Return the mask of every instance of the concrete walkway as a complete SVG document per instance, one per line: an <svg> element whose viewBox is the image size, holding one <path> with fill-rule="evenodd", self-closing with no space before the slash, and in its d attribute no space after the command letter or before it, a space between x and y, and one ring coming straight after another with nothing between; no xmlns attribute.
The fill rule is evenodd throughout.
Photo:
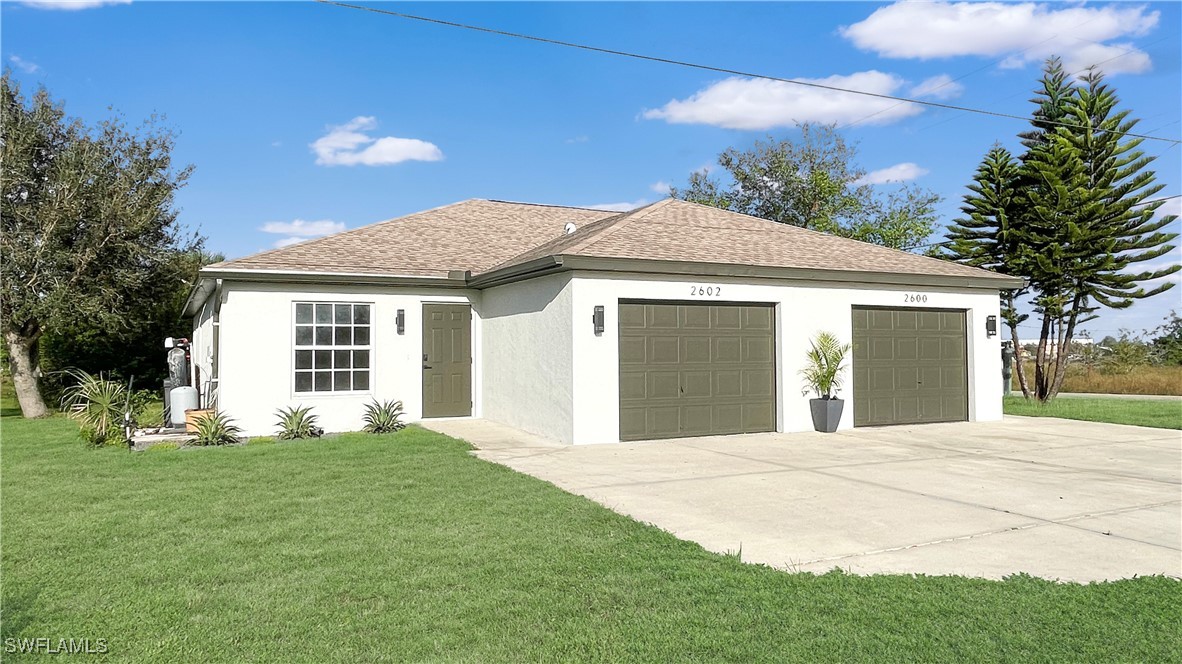
<svg viewBox="0 0 1182 664"><path fill-rule="evenodd" d="M953 574L992 578L1023 572L1047 578L1085 582L1159 573L1182 578L1182 434L1178 431L1047 418L1008 417L1004 422L943 424L859 429L832 434L765 434L569 447L480 419L427 422L428 427L474 443L477 456L532 475L720 553L742 550L742 560L798 571L824 572L836 567L858 574L891 573Z"/></svg>

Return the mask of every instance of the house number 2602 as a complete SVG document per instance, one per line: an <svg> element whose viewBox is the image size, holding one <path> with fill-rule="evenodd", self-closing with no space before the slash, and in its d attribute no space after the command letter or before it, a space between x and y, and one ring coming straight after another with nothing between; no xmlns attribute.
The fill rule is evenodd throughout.
<svg viewBox="0 0 1182 664"><path fill-rule="evenodd" d="M907 303L926 303L928 298L926 294L911 294L909 293L904 295L904 301Z"/></svg>
<svg viewBox="0 0 1182 664"><path fill-rule="evenodd" d="M707 286L691 285L691 296L717 297L721 295L721 286Z"/></svg>

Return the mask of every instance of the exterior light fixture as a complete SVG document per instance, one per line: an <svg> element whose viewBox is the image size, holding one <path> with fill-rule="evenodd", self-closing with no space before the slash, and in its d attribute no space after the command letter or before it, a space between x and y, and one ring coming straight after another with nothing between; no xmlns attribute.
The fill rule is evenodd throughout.
<svg viewBox="0 0 1182 664"><path fill-rule="evenodd" d="M604 331L604 308L601 304L594 307L593 318L594 334L597 336L601 335Z"/></svg>
<svg viewBox="0 0 1182 664"><path fill-rule="evenodd" d="M987 337L991 338L997 336L997 316L991 315L986 317L986 327Z"/></svg>
<svg viewBox="0 0 1182 664"><path fill-rule="evenodd" d="M398 309L396 315L396 326L398 335L403 335L405 331L405 309Z"/></svg>

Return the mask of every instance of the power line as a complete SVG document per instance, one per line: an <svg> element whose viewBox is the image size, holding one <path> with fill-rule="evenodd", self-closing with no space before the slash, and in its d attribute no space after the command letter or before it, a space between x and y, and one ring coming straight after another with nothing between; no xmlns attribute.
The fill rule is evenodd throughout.
<svg viewBox="0 0 1182 664"><path fill-rule="evenodd" d="M427 17L329 0L315 0L321 4L369 12L451 27L588 51L745 77L770 80L782 83L933 107L1029 122L1028 117L931 101L857 90L807 81L796 80L689 62L570 42ZM1179 144L1182 140L1157 137L1129 132L1111 132L1120 135ZM1065 122L1042 121L1047 124L1072 128L1078 127Z"/></svg>

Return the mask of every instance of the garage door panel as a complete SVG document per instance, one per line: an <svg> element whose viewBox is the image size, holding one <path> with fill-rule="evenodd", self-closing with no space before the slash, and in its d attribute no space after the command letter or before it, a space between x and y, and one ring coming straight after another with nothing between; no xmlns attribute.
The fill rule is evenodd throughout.
<svg viewBox="0 0 1182 664"><path fill-rule="evenodd" d="M619 348L620 360L621 364L644 364L646 361L646 343L644 337L625 337L620 340Z"/></svg>
<svg viewBox="0 0 1182 664"><path fill-rule="evenodd" d="M745 388L743 396L758 397L771 397L774 393L774 372L769 369L760 369L743 371L743 375Z"/></svg>
<svg viewBox="0 0 1182 664"><path fill-rule="evenodd" d="M773 341L771 337L765 336L763 337L744 337L742 341L744 349L743 358L743 363L771 363L774 354L773 345Z"/></svg>
<svg viewBox="0 0 1182 664"><path fill-rule="evenodd" d="M737 337L717 337L713 339L714 351L714 361L720 363L738 363L742 361L742 340Z"/></svg>
<svg viewBox="0 0 1182 664"><path fill-rule="evenodd" d="M737 330L742 328L742 314L739 307L711 307L710 309L714 324L714 329L726 329Z"/></svg>
<svg viewBox="0 0 1182 664"><path fill-rule="evenodd" d="M742 370L720 370L713 372L715 385L715 395L719 397L742 397Z"/></svg>
<svg viewBox="0 0 1182 664"><path fill-rule="evenodd" d="M679 338L675 336L654 336L648 338L647 351L648 363L657 364L678 364L680 360Z"/></svg>
<svg viewBox="0 0 1182 664"><path fill-rule="evenodd" d="M665 406L663 407L648 407L647 412L647 421L648 431L656 435L676 435L680 430L680 421L681 409L677 406Z"/></svg>
<svg viewBox="0 0 1182 664"><path fill-rule="evenodd" d="M704 336L692 336L688 337L682 337L682 356L685 363L696 363L709 364L711 361L711 341L710 337Z"/></svg>
<svg viewBox="0 0 1182 664"><path fill-rule="evenodd" d="M645 326L645 306L640 304L621 304L619 308L619 324L621 328L636 328L643 329Z"/></svg>
<svg viewBox="0 0 1182 664"><path fill-rule="evenodd" d="M854 422L855 426L965 420L967 416L966 313L961 311L856 307L852 310L853 333L853 382Z"/></svg>
<svg viewBox="0 0 1182 664"><path fill-rule="evenodd" d="M773 327L773 311L771 307L743 307L741 310L745 318L743 324L744 329L751 330L761 330L770 331Z"/></svg>
<svg viewBox="0 0 1182 664"><path fill-rule="evenodd" d="M689 398L698 397L712 397L711 380L711 375L709 371L688 371L681 373L682 389L682 396Z"/></svg>
<svg viewBox="0 0 1182 664"><path fill-rule="evenodd" d="M642 372L636 373L627 373L621 374L620 381L620 397L622 402L629 401L645 400L647 396L646 383L646 375Z"/></svg>
<svg viewBox="0 0 1182 664"><path fill-rule="evenodd" d="M650 400L657 399L678 399L680 391L680 371L649 371L646 375L647 379L646 383L647 389L646 399Z"/></svg>
<svg viewBox="0 0 1182 664"><path fill-rule="evenodd" d="M620 379L621 439L635 439L775 430L775 371L774 310L766 305L723 305L686 303L620 304Z"/></svg>

